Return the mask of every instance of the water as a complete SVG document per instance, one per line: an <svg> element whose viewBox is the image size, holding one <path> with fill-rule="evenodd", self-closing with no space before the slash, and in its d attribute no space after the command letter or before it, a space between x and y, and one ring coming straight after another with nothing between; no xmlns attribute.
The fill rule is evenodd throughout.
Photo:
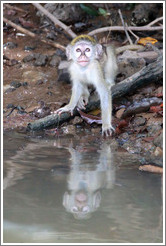
<svg viewBox="0 0 166 246"><path fill-rule="evenodd" d="M29 136L13 132L14 133L4 133L4 223L3 227L4 231L3 239L4 243L120 243L162 243L162 177L156 174L141 172L138 170L139 164L138 158L121 151L110 141L104 141L91 136L87 134L83 134L77 137L70 136L60 137L49 137Z"/></svg>

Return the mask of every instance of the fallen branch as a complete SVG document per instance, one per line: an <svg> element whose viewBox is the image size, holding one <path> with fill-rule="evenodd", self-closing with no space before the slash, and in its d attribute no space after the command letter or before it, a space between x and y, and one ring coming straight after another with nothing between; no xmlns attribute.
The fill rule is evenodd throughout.
<svg viewBox="0 0 166 246"><path fill-rule="evenodd" d="M66 48L63 46L57 43L50 41L45 40L40 38L39 36L32 32L16 24L9 20L4 17L3 16L3 21L10 25L21 32L33 38L35 38L46 44L50 45L56 48L58 48L64 51Z"/></svg>
<svg viewBox="0 0 166 246"><path fill-rule="evenodd" d="M23 9L19 8L15 6L13 6L9 4L6 3L3 5L9 9L16 10L20 12L27 13L27 11Z"/></svg>
<svg viewBox="0 0 166 246"><path fill-rule="evenodd" d="M158 17L160 18L156 18L154 21L150 22L147 26L151 26L156 23L164 19L162 18L164 17Z"/></svg>
<svg viewBox="0 0 166 246"><path fill-rule="evenodd" d="M156 81L162 79L163 75L163 58L161 54L156 61L152 63L141 69L141 70L130 77L112 87L112 97L113 99L118 98L124 96L130 92L133 92L138 88L145 85L145 86L150 83L154 81ZM38 130L43 130L43 129L56 127L62 123L71 119L71 117L70 113L64 113L60 115L53 114L41 119L37 120L34 122L29 123L27 127L27 130L37 131ZM95 101L97 102L92 102L88 103L85 112L88 112L97 108L100 106L100 101ZM72 117L73 117L79 114L78 113L76 109L75 109Z"/></svg>
<svg viewBox="0 0 166 246"><path fill-rule="evenodd" d="M147 25L143 26L136 27L134 26L126 26L126 30L129 31L129 30L134 31L152 31L161 30L163 29L163 25L159 26L154 26L152 27L153 24L163 19L163 17L159 17L161 18L158 18ZM105 27L97 29L88 33L88 35L91 35L92 36L98 33L110 31L125 31L125 28L122 26L113 26L109 27Z"/></svg>
<svg viewBox="0 0 166 246"><path fill-rule="evenodd" d="M53 15L47 10L43 7L42 8L41 4L37 3L32 3L35 7L47 16L54 24L59 26L63 28L67 34L68 33L72 38L75 38L77 35L71 30L69 26L65 25L64 23L60 21Z"/></svg>
<svg viewBox="0 0 166 246"><path fill-rule="evenodd" d="M20 26L16 24L4 17L3 18L4 23L5 22L16 29L22 32L23 33L27 34L29 36L34 38L35 36L36 38L36 34L35 34Z"/></svg>
<svg viewBox="0 0 166 246"><path fill-rule="evenodd" d="M152 165L143 165L139 167L140 172L141 171L144 171L149 172L162 174L163 172L163 168L161 167L156 166Z"/></svg>
<svg viewBox="0 0 166 246"><path fill-rule="evenodd" d="M158 57L158 53L154 51L140 51L142 52L138 52L137 55L134 55L135 59L136 57L139 58L144 58L145 60L152 61L150 63L155 59ZM119 59L124 59L124 55L120 56L122 55L118 56ZM131 55L132 57L132 54Z"/></svg>
<svg viewBox="0 0 166 246"><path fill-rule="evenodd" d="M133 44L131 45L127 45L116 48L115 51L117 55L127 50L131 50L140 51L145 49L145 47L141 45Z"/></svg>

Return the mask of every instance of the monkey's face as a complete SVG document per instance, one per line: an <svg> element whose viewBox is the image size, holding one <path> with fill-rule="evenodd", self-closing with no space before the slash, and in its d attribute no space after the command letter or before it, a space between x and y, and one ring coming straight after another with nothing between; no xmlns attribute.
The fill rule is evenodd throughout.
<svg viewBox="0 0 166 246"><path fill-rule="evenodd" d="M73 48L73 54L76 59L77 64L79 64L79 65L84 67L88 65L93 56L93 54L92 45L91 45L87 42L83 42L76 44Z"/></svg>
<svg viewBox="0 0 166 246"><path fill-rule="evenodd" d="M68 60L72 60L76 63L83 67L89 66L88 65L91 61L95 59L99 59L101 56L103 52L102 47L100 44L93 45L91 42L82 40L78 42L73 45L68 45L66 49L66 53Z"/></svg>
<svg viewBox="0 0 166 246"><path fill-rule="evenodd" d="M84 67L88 65L90 61L91 58L92 60L93 51L92 53L92 48L89 44L85 43L77 43L79 44L75 46L74 49L74 55L77 59L77 62L79 65Z"/></svg>

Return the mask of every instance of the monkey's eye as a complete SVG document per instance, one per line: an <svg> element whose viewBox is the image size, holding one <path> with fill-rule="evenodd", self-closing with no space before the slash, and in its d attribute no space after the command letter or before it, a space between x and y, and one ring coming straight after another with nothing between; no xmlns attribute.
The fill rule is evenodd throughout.
<svg viewBox="0 0 166 246"><path fill-rule="evenodd" d="M87 47L85 51L87 52L90 52L90 49L88 48Z"/></svg>
<svg viewBox="0 0 166 246"><path fill-rule="evenodd" d="M71 209L71 210L73 213L77 213L78 212L78 208L75 206L74 205Z"/></svg>
<svg viewBox="0 0 166 246"><path fill-rule="evenodd" d="M82 51L78 48L77 47L76 52L80 52Z"/></svg>
<svg viewBox="0 0 166 246"><path fill-rule="evenodd" d="M84 206L86 207L83 207L82 211L85 213L88 213L90 210L89 206Z"/></svg>

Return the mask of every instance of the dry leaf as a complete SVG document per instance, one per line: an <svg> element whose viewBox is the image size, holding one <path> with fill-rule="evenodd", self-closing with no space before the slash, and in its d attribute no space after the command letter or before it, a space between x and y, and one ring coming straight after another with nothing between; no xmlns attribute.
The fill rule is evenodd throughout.
<svg viewBox="0 0 166 246"><path fill-rule="evenodd" d="M102 124L102 122L101 117L99 117L87 114L83 112L78 108L77 109L77 110L80 114L81 118L85 120L88 124L96 123L97 124Z"/></svg>
<svg viewBox="0 0 166 246"><path fill-rule="evenodd" d="M100 114L101 112L101 110L100 109L96 109L91 111L88 113L96 116Z"/></svg>
<svg viewBox="0 0 166 246"><path fill-rule="evenodd" d="M155 39L150 37L145 37L147 38L140 38L137 43L140 44L144 45L144 46L148 43L154 44L159 41Z"/></svg>

